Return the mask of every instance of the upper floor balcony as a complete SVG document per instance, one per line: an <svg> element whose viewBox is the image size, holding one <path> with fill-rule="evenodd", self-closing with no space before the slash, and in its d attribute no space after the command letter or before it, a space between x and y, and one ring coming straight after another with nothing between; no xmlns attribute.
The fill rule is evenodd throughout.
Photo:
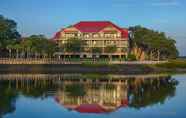
<svg viewBox="0 0 186 118"><path fill-rule="evenodd" d="M61 36L62 39L71 38L75 38L90 39L96 39L103 38L110 39L108 38L113 39L121 39L122 38L120 33L63 33Z"/></svg>

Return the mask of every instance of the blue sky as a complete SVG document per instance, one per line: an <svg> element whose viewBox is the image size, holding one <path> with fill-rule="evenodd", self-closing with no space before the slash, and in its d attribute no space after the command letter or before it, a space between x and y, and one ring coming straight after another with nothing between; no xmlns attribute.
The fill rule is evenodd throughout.
<svg viewBox="0 0 186 118"><path fill-rule="evenodd" d="M53 37L54 33L63 27L73 24L79 21L91 20L104 20L111 21L123 27L133 26L136 25L140 25L160 31L166 32L166 34L175 38L177 42L177 46L179 49L182 55L186 55L186 0L0 0L0 13L6 17L13 19L18 23L18 30L23 36L27 36L33 34L43 34L49 37Z"/></svg>

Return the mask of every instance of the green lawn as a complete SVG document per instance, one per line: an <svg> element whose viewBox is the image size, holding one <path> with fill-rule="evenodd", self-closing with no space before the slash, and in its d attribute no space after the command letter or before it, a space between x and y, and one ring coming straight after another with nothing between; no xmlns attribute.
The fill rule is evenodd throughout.
<svg viewBox="0 0 186 118"><path fill-rule="evenodd" d="M155 65L158 67L169 68L186 68L186 59L178 59L174 60L171 60L166 63L160 64Z"/></svg>

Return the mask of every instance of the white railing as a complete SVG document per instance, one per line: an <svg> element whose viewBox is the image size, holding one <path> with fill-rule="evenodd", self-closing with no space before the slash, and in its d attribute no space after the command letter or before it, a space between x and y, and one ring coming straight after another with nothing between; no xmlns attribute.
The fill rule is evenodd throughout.
<svg viewBox="0 0 186 118"><path fill-rule="evenodd" d="M14 59L4 58L2 59L1 57L0 62L0 64L82 64L80 62L76 61L65 61L67 60L63 61L65 60L55 59L48 59L50 58L42 59L31 58L23 59Z"/></svg>
<svg viewBox="0 0 186 118"><path fill-rule="evenodd" d="M92 62L93 64L101 62L105 62L102 60L103 61L95 60L84 60L82 59L74 61L72 60L55 59L53 57L52 59L50 58L41 59L33 58L22 59L22 58L15 59L11 58L0 58L0 64L81 64L85 62ZM154 64L165 63L169 61L116 61L112 60L114 61L105 60L106 63L113 64Z"/></svg>
<svg viewBox="0 0 186 118"><path fill-rule="evenodd" d="M169 62L167 61L113 61L110 63L115 64L157 64Z"/></svg>

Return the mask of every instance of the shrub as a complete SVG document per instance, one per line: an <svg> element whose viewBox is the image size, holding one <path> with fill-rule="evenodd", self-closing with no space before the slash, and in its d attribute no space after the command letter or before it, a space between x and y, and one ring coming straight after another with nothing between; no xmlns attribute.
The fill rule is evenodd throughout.
<svg viewBox="0 0 186 118"><path fill-rule="evenodd" d="M136 61L137 60L135 55L131 54L129 54L128 57L128 61Z"/></svg>

